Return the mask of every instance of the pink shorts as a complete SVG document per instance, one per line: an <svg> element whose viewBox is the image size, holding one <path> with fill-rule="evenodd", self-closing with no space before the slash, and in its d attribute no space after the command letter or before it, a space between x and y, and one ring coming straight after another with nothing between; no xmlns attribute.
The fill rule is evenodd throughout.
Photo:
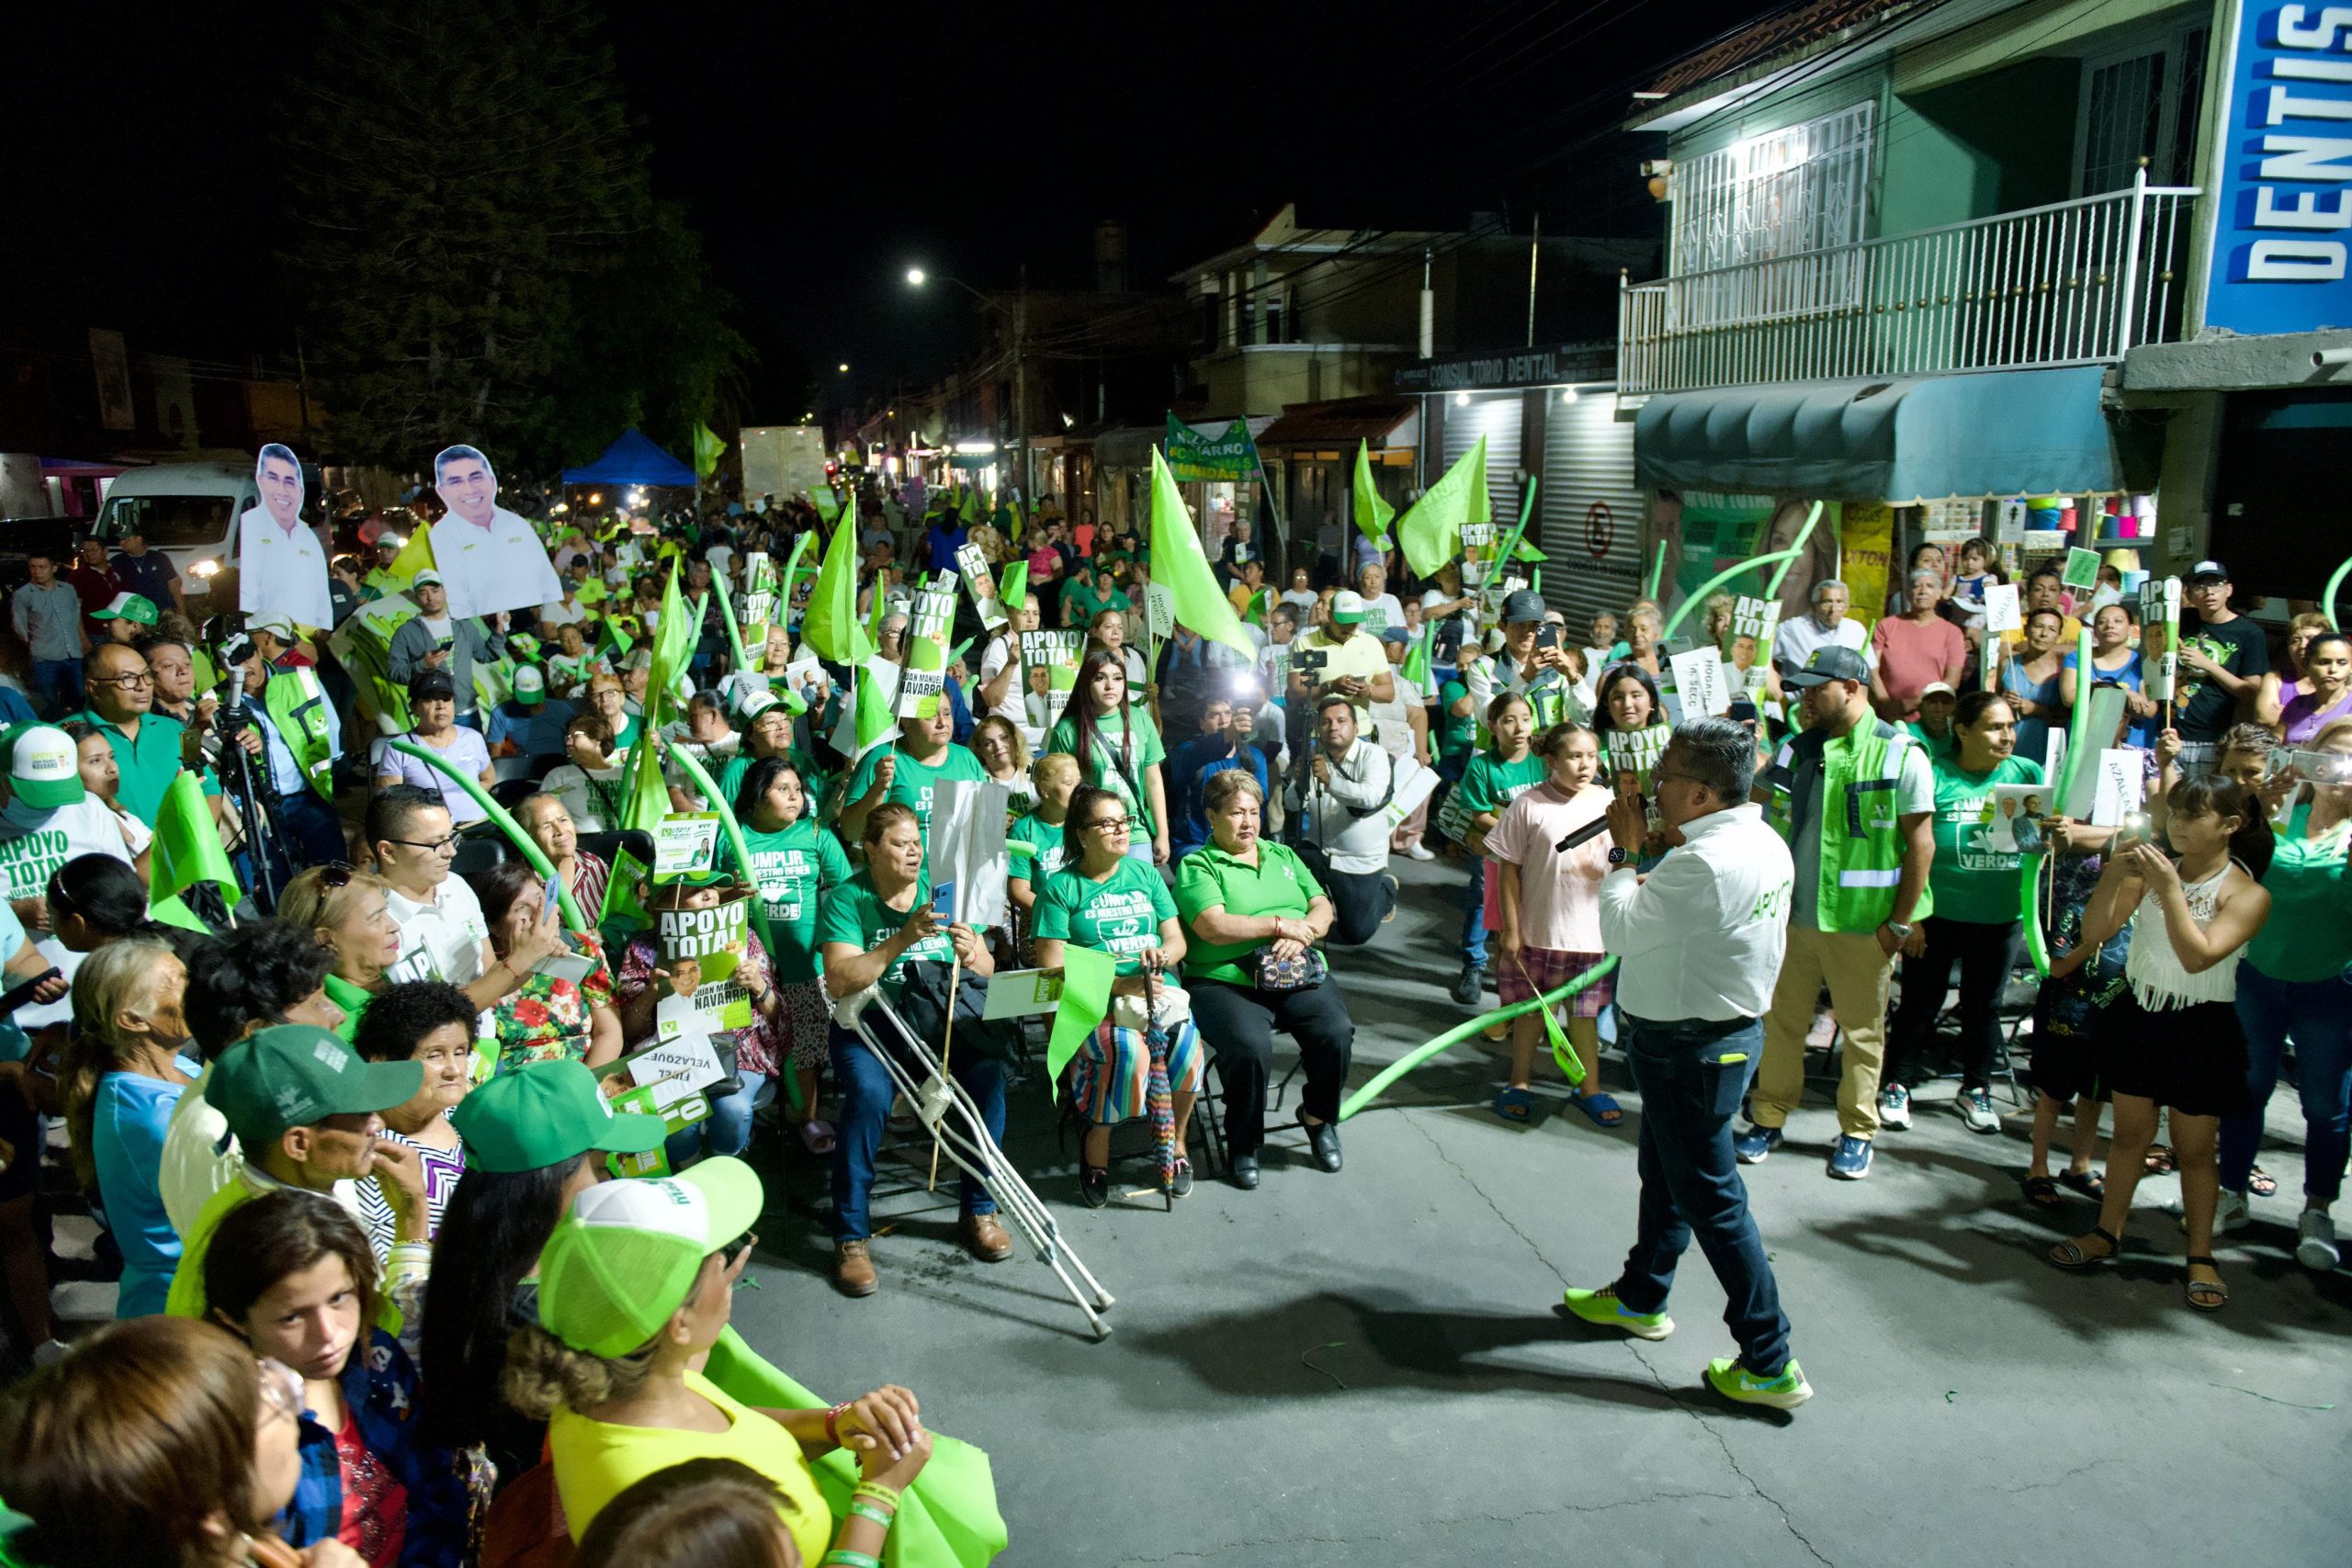
<svg viewBox="0 0 2352 1568"><path fill-rule="evenodd" d="M1522 1002L1576 979L1604 961L1606 954L1574 953L1522 946L1518 963L1503 959L1497 951L1496 983L1500 1002L1506 1006ZM1613 974L1605 976L1568 998L1569 1017L1598 1018L1613 998Z"/></svg>

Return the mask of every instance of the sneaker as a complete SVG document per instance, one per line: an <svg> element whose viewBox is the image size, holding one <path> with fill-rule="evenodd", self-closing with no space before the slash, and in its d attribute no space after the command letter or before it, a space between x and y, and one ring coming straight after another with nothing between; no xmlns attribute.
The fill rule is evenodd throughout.
<svg viewBox="0 0 2352 1568"><path fill-rule="evenodd" d="M1993 1105L1988 1089L1962 1089L1954 1100L1954 1109L1971 1132L1980 1134L1998 1134L2000 1119Z"/></svg>
<svg viewBox="0 0 2352 1568"><path fill-rule="evenodd" d="M2222 1189L2219 1193L2213 1219L2212 1234L2217 1236L2246 1227L2250 1223L2250 1206L2248 1194ZM2178 1227L2185 1235L2188 1227L2186 1210L2177 1200L2167 1208L2181 1208Z"/></svg>
<svg viewBox="0 0 2352 1568"><path fill-rule="evenodd" d="M1767 1128L1752 1123L1735 1139L1735 1151L1738 1163L1751 1165L1761 1164L1782 1142L1783 1134L1781 1128Z"/></svg>
<svg viewBox="0 0 2352 1568"><path fill-rule="evenodd" d="M1895 1130L1909 1130L1912 1125L1909 1090L1901 1085L1882 1088L1878 1097L1878 1111L1881 1126Z"/></svg>
<svg viewBox="0 0 2352 1568"><path fill-rule="evenodd" d="M1107 1168L1082 1165L1080 1173L1080 1192L1082 1202L1089 1208L1099 1209L1105 1207L1110 1200L1110 1174Z"/></svg>
<svg viewBox="0 0 2352 1568"><path fill-rule="evenodd" d="M1464 963L1451 991L1452 999L1459 1005L1466 1007L1476 1007L1480 1003L1485 987L1486 972L1483 965Z"/></svg>
<svg viewBox="0 0 2352 1568"><path fill-rule="evenodd" d="M1190 1195L1193 1189L1194 1180L1193 1170L1188 1158L1178 1158L1174 1164L1170 1193L1173 1198L1181 1199Z"/></svg>
<svg viewBox="0 0 2352 1568"><path fill-rule="evenodd" d="M1411 860L1424 863L1433 861L1438 857L1421 842L1417 840L1408 846L1405 852Z"/></svg>
<svg viewBox="0 0 2352 1568"><path fill-rule="evenodd" d="M2341 1255L2331 1216L2325 1210L2305 1209L2300 1218L2296 1258L2305 1268L2317 1271L2331 1272L2340 1265Z"/></svg>
<svg viewBox="0 0 2352 1568"><path fill-rule="evenodd" d="M1638 1314L1626 1310L1619 1300L1612 1286L1589 1291L1571 1288L1564 1292L1564 1302L1569 1313L1585 1322L1601 1326L1615 1327L1644 1340L1665 1340L1673 1331L1673 1320L1664 1313Z"/></svg>
<svg viewBox="0 0 2352 1568"><path fill-rule="evenodd" d="M1866 1178L1870 1170L1873 1148L1871 1141L1851 1135L1841 1134L1832 1151L1827 1163L1828 1174L1835 1179L1855 1180Z"/></svg>
<svg viewBox="0 0 2352 1568"><path fill-rule="evenodd" d="M1813 1392L1796 1362L1792 1359L1778 1376L1768 1380L1758 1379L1734 1358L1712 1359L1705 1371L1705 1382L1719 1393L1733 1402L1781 1409L1792 1409L1811 1399Z"/></svg>
<svg viewBox="0 0 2352 1568"><path fill-rule="evenodd" d="M1828 1049L1835 1042L1838 1026L1833 1012L1824 1011L1816 1014L1807 1034L1804 1043L1806 1049Z"/></svg>
<svg viewBox="0 0 2352 1568"><path fill-rule="evenodd" d="M1382 874L1380 880L1386 885L1389 895L1389 907L1381 919L1384 924L1393 921L1398 910L1401 889L1399 879L1393 874Z"/></svg>

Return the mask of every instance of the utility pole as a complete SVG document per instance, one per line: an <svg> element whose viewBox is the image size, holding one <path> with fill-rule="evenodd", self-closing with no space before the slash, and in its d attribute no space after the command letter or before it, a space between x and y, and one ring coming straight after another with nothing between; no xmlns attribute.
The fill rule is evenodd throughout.
<svg viewBox="0 0 2352 1568"><path fill-rule="evenodd" d="M1540 212L1534 215L1531 231L1531 244L1526 346L1532 350L1534 343L1537 275L1540 254Z"/></svg>
<svg viewBox="0 0 2352 1568"><path fill-rule="evenodd" d="M1025 262L1019 268L1019 288L1014 321L1013 344L1015 382L1013 412L1018 456L1015 470L1019 504L1025 509L1032 505L1032 482L1026 412L1027 394L1025 364L1026 268Z"/></svg>

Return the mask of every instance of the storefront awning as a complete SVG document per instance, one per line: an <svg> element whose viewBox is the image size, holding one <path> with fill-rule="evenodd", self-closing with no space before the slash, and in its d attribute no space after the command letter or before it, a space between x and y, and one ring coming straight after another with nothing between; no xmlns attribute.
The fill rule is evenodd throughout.
<svg viewBox="0 0 2352 1568"><path fill-rule="evenodd" d="M1284 405L1282 415L1272 423L1258 438L1260 446L1342 446L1352 449L1360 442L1385 442L1418 412L1416 400L1407 398L1369 396L1328 401Z"/></svg>
<svg viewBox="0 0 2352 1568"><path fill-rule="evenodd" d="M1652 397L1640 410L1635 431L1636 476L1643 489L1801 496L1910 504L1955 497L2102 493L2154 489L2161 441L2153 430L2102 409L2103 368L2096 366L1909 378L1781 383Z"/></svg>

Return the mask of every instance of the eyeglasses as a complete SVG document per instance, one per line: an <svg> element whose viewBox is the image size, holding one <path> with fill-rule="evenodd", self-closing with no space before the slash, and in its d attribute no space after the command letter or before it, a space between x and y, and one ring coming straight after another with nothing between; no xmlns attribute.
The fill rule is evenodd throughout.
<svg viewBox="0 0 2352 1568"><path fill-rule="evenodd" d="M266 1412L299 1418L304 1406L304 1382L297 1371L272 1358L255 1358L260 1398Z"/></svg>
<svg viewBox="0 0 2352 1568"><path fill-rule="evenodd" d="M1710 787L1706 782L1692 775L1658 770L1653 773L1653 785L1671 780L1677 780L1689 783L1702 788Z"/></svg>
<svg viewBox="0 0 2352 1568"><path fill-rule="evenodd" d="M1118 818L1099 818L1089 825L1091 829L1105 832L1126 833L1135 824L1135 818L1123 816Z"/></svg>
<svg viewBox="0 0 2352 1568"><path fill-rule="evenodd" d="M126 673L117 677L89 677L85 682L89 685L105 684L134 689L149 686L153 683L153 676L151 672Z"/></svg>
<svg viewBox="0 0 2352 1568"><path fill-rule="evenodd" d="M409 840L393 839L386 841L425 850L433 852L454 856L458 839L455 834L440 840L430 841Z"/></svg>

